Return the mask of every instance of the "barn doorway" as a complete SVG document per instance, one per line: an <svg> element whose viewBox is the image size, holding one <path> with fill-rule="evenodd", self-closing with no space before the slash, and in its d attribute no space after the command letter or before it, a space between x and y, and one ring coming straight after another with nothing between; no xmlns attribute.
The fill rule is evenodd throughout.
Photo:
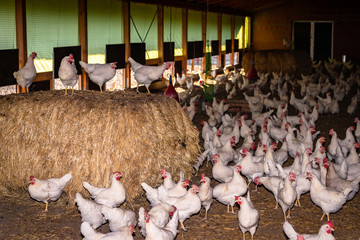
<svg viewBox="0 0 360 240"><path fill-rule="evenodd" d="M327 60L329 58L333 58L333 22L304 21L299 22L293 22L293 36L294 46L293 46L295 50L303 50L309 53L313 61Z"/></svg>

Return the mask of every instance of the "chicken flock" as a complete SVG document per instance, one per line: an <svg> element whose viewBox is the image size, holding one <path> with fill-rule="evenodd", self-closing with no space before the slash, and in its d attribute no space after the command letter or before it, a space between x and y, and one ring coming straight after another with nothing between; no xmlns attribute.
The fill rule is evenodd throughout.
<svg viewBox="0 0 360 240"><path fill-rule="evenodd" d="M187 231L184 223L187 219L205 209L204 219L209 218L209 211L215 199L226 207L226 213L234 214L234 205L238 204L241 209L237 212L239 229L242 233L245 240L247 231L253 240L258 226L262 224L259 212L252 203L249 187L252 182L257 187L264 187L274 195L274 208L281 208L284 219L283 230L288 239L336 239L332 233L334 230L330 215L340 211L346 202L354 198L359 189L360 175L360 160L357 151L360 141L360 122L358 118L354 119L355 126L348 126L345 139L339 139L334 129L329 129L330 141L326 149L323 145L326 139L316 129L316 123L320 114L339 114L339 104L348 94L352 94L351 102L345 111L353 117L360 97L360 90L352 91L355 86L360 83L359 67L332 60L314 65L313 74L301 75L301 80L283 73L259 73L259 79L251 82L241 73L234 70L215 77L216 83L214 87L215 95L213 102L203 107L209 119L201 121L202 128L199 133L203 147L203 151L194 163L195 175L204 164L211 164L211 177L201 173L200 185L191 184L183 172L179 172L179 180L174 182L171 174L163 168L160 173L164 182L159 186L153 186L149 183L140 183L151 206L148 211L142 206L137 213L120 207L125 201L126 191L120 182L121 172L114 172L110 188L99 188L83 181L83 186L90 194L93 200L84 198L80 193L76 193L76 202L82 218L81 232L85 240L100 239L133 239L134 228L137 224L146 240L168 240L176 238L178 231ZM322 210L321 220L326 219L317 234L297 233L296 228L288 222L293 206L301 206L301 195L309 192L313 204ZM29 190L30 196L36 200L46 202L59 198L65 185L72 176L66 174L63 178L30 182ZM198 110L197 105L202 96L193 94L189 89L180 99L186 113L193 119ZM226 100L235 98L245 98L249 106L252 118L238 110L230 113L231 106ZM222 84L228 94L226 99L216 99L216 93ZM95 230L108 221L111 233L103 234ZM177 84L184 85L186 78L182 79L178 75ZM295 110L298 114L288 115ZM268 93L262 93L268 88ZM210 183L216 183L214 188Z"/></svg>

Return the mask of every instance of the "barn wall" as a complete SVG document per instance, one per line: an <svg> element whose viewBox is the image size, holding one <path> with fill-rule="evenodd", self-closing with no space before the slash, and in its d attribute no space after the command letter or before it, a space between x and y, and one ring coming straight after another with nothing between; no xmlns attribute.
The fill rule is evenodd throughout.
<svg viewBox="0 0 360 240"><path fill-rule="evenodd" d="M360 3L356 1L347 0L343 1L336 1L332 0L328 1L322 0L313 1L309 0L297 0L282 6L258 12L252 16L252 50L285 49L282 39L291 40L292 34L292 25L293 21L334 21L333 57L339 59L343 54L347 55L347 59L351 59L360 63L360 49L358 45L360 41L360 31L358 31L360 20L360 13L359 15Z"/></svg>

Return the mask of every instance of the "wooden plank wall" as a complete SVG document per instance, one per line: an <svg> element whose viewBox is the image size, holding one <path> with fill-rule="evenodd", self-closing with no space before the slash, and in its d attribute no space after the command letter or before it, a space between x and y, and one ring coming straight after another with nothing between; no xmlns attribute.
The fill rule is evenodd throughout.
<svg viewBox="0 0 360 240"><path fill-rule="evenodd" d="M27 46L26 23L26 0L15 0L16 12L16 43L19 50L19 68L21 68L25 65L27 58ZM130 41L130 0L123 0L124 36L125 50L126 66L124 73L123 85L126 89L131 87L130 71L130 65L127 60L131 54ZM81 60L87 62L88 62L88 47L87 14L87 0L78 0L79 41L81 48ZM163 38L164 21L163 23L164 10L163 5L158 5L158 45L159 57L156 59L151 59L146 61L147 65L156 64L163 64ZM175 61L182 61L182 68L186 70L187 62L187 18L188 10L184 7L182 10L182 42L183 56L175 56ZM204 56L202 59L202 69L205 69L206 63L206 21L207 15L205 11L202 11L202 39L204 43L204 49L203 47ZM41 73L38 73L33 82L44 81L50 81L50 88L54 89L53 76L52 72L45 72ZM84 73L80 76L79 87L81 89L89 89L89 80L87 75ZM221 25L222 16L219 12L218 17L218 29L219 51L221 53ZM234 36L234 16L232 16L231 35L233 41ZM234 40L232 43L232 49L231 62L234 63ZM25 90L19 86L17 86L17 93L22 92ZM221 54L219 54L218 60L221 64ZM194 60L192 60L192 70L193 68ZM223 55L226 52L222 52Z"/></svg>

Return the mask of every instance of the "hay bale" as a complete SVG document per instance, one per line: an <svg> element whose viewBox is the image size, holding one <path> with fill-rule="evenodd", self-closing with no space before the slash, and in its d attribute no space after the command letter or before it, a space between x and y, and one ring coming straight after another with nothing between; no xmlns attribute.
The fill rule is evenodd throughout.
<svg viewBox="0 0 360 240"><path fill-rule="evenodd" d="M144 181L153 184L161 184L160 169L165 168L174 175L175 180L180 170L190 173L200 151L198 132L180 106L174 99L158 95L137 94L131 91L111 92L77 91L73 94L64 95L64 91L47 91L31 93L0 96L0 192L4 193L15 189L27 189L29 176L33 175L41 179L53 177L59 177L69 172L73 173L73 178L65 189L68 193L72 204L76 191L89 196L86 190L82 186L82 181L87 181L95 186L104 187L109 187L113 171L121 171L123 175L122 182L127 192L127 201L130 201L143 192L140 183Z"/></svg>
<svg viewBox="0 0 360 240"><path fill-rule="evenodd" d="M312 68L312 62L309 54L303 51L281 50L265 50L261 51L255 51L249 52L244 54L242 61L242 65L246 73L251 65L253 59L254 61L256 70L260 72L275 72L279 73L280 72L287 73L291 75L293 74L298 77L299 77L301 73L306 74L310 73Z"/></svg>

